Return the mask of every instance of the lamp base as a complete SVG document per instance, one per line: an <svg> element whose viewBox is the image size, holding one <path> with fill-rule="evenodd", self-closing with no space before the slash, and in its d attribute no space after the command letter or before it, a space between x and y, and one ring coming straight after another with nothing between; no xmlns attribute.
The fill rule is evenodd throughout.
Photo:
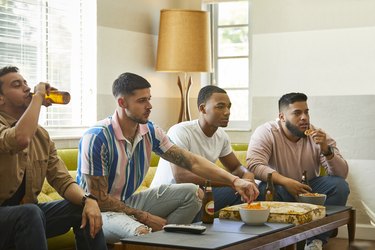
<svg viewBox="0 0 375 250"><path fill-rule="evenodd" d="M182 84L179 75L178 78L177 84L180 90L181 98L180 115L179 113L178 123L179 123L183 121L189 121L190 119L190 114L189 97L189 93L192 82L191 76L189 76L189 79L187 85L186 82L186 76L185 78L185 82L184 87ZM186 85L186 89L185 87Z"/></svg>

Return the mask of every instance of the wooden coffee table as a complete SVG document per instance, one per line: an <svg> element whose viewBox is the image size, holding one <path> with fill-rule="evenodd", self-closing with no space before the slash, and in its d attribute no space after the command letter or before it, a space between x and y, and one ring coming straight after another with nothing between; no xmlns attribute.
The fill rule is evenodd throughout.
<svg viewBox="0 0 375 250"><path fill-rule="evenodd" d="M215 219L214 225L208 225L205 233L201 235L196 235L176 233L169 233L161 231L142 236L132 237L125 239L121 242L114 244L114 250L160 250L183 249L223 249L227 250L256 249L277 249L281 248L290 249L296 249L296 243L311 237L334 229L347 224L349 242L354 241L355 235L355 211L352 207L331 206L327 206L327 217L304 224L295 226L290 224L276 223L267 223L263 226L247 226L243 223L239 221L223 220Z"/></svg>

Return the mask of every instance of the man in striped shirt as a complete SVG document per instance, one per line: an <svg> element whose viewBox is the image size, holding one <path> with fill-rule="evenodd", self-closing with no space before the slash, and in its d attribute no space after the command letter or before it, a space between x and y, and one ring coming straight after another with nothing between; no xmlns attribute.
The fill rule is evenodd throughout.
<svg viewBox="0 0 375 250"><path fill-rule="evenodd" d="M204 178L223 183L228 186L232 186L242 197L245 202L252 202L257 195L252 187L252 183L234 176L205 159L173 144L163 130L148 120L152 108L149 82L140 76L130 73L123 73L113 83L112 91L117 103L117 107L113 115L101 121L84 134L79 145L79 157L77 181L82 187L97 197L103 218L103 229L107 242L116 242L123 238L136 235L147 234L152 230L157 231L168 223L184 224L191 223L194 217L200 209L203 193L197 185L191 183L167 185L163 185L139 193L135 193L147 173L150 163L152 150L164 159L191 171Z"/></svg>

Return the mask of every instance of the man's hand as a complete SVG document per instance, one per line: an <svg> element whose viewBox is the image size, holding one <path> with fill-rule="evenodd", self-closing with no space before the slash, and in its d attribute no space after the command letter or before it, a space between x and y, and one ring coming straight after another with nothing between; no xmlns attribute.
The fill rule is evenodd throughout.
<svg viewBox="0 0 375 250"><path fill-rule="evenodd" d="M288 192L292 195L297 198L299 194L311 192L312 190L309 186L301 183L295 180L291 179L289 179L285 184L284 186Z"/></svg>
<svg viewBox="0 0 375 250"><path fill-rule="evenodd" d="M147 212L143 212L141 218L138 218L139 222L140 222L150 227L154 231L159 231L163 229L163 226L167 224L167 220L158 216L154 215L151 214Z"/></svg>
<svg viewBox="0 0 375 250"><path fill-rule="evenodd" d="M248 181L250 180L241 179L237 177L233 182L233 187L241 196L243 201L249 203L253 202L258 197L259 193L257 186L254 182Z"/></svg>
<svg viewBox="0 0 375 250"><path fill-rule="evenodd" d="M48 94L49 94L49 92L53 90L58 90L55 88L50 86L50 84L43 82L41 82L35 86L34 89L34 95L38 95L42 97L43 102L42 105L44 105L46 107L53 105L52 104L50 99L45 99L45 95Z"/></svg>
<svg viewBox="0 0 375 250"><path fill-rule="evenodd" d="M251 182L254 182L254 176L252 172L247 171L245 172L244 172L241 178L242 179L247 180Z"/></svg>
<svg viewBox="0 0 375 250"><path fill-rule="evenodd" d="M323 152L327 152L328 150L328 145L326 135L322 130L318 129L316 130L314 130L311 134L311 136L313 140L316 144L320 145L321 151Z"/></svg>
<svg viewBox="0 0 375 250"><path fill-rule="evenodd" d="M90 198L86 199L86 200L82 215L82 218L81 229L86 227L87 223L87 221L89 221L90 227L90 234L92 238L94 238L96 234L100 231L103 224L100 210L98 205L96 201Z"/></svg>

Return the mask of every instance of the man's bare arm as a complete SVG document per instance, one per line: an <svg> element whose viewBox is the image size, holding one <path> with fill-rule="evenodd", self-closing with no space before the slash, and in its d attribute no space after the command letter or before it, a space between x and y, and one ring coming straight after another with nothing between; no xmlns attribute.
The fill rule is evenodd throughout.
<svg viewBox="0 0 375 250"><path fill-rule="evenodd" d="M239 177L243 179L247 179L250 181L254 182L254 176L248 169L241 165L241 163L233 152L232 152L226 156L220 158L221 162L227 170L234 175ZM194 183L198 185L205 185L205 179L193 173L188 170L178 166L170 162L172 172L177 183ZM213 181L211 184L213 186L227 186L222 183Z"/></svg>
<svg viewBox="0 0 375 250"><path fill-rule="evenodd" d="M223 183L223 185L232 186L242 197L246 202L251 202L256 199L259 193L257 188L255 184L251 182L243 180L238 177L231 174L225 170L216 166L215 164L200 156L192 153L175 145L167 151L161 155L162 158L175 164L194 173L203 178L208 179L215 182Z"/></svg>
<svg viewBox="0 0 375 250"><path fill-rule="evenodd" d="M213 181L217 181L231 185L231 181L233 181L235 177L231 178L228 172L224 170L216 167L217 166L206 159L198 155L193 154L190 152L175 145L166 152L160 156L164 159L176 165L192 172L197 175L206 179L209 179Z"/></svg>
<svg viewBox="0 0 375 250"><path fill-rule="evenodd" d="M86 175L85 176L89 192L98 198L98 203L101 210L103 212L109 211L126 213L128 215L132 215L140 222L144 223L148 215L146 212L132 208L128 206L123 202L113 197L107 192L108 188L108 179L105 175L104 177L96 176Z"/></svg>
<svg viewBox="0 0 375 250"><path fill-rule="evenodd" d="M255 182L254 175L254 174L250 172L247 168L243 166L237 157L234 153L235 152L231 152L231 153L223 157L221 157L219 158L224 167L229 170L232 174L237 176L243 179L246 179L252 182Z"/></svg>
<svg viewBox="0 0 375 250"><path fill-rule="evenodd" d="M192 172L172 163L170 163L172 172L174 177L176 181L176 183L192 183L203 186L205 183L205 179L193 173ZM212 186L215 186L215 183L211 183Z"/></svg>
<svg viewBox="0 0 375 250"><path fill-rule="evenodd" d="M85 175L86 180L88 187L89 192L98 198L98 203L101 210L102 211L122 212L128 215L133 215L139 222L151 227L153 231L157 231L162 230L163 226L167 224L166 219L160 217L141 210L135 209L128 206L123 202L113 197L107 192L108 188L108 178L104 176L104 177Z"/></svg>

